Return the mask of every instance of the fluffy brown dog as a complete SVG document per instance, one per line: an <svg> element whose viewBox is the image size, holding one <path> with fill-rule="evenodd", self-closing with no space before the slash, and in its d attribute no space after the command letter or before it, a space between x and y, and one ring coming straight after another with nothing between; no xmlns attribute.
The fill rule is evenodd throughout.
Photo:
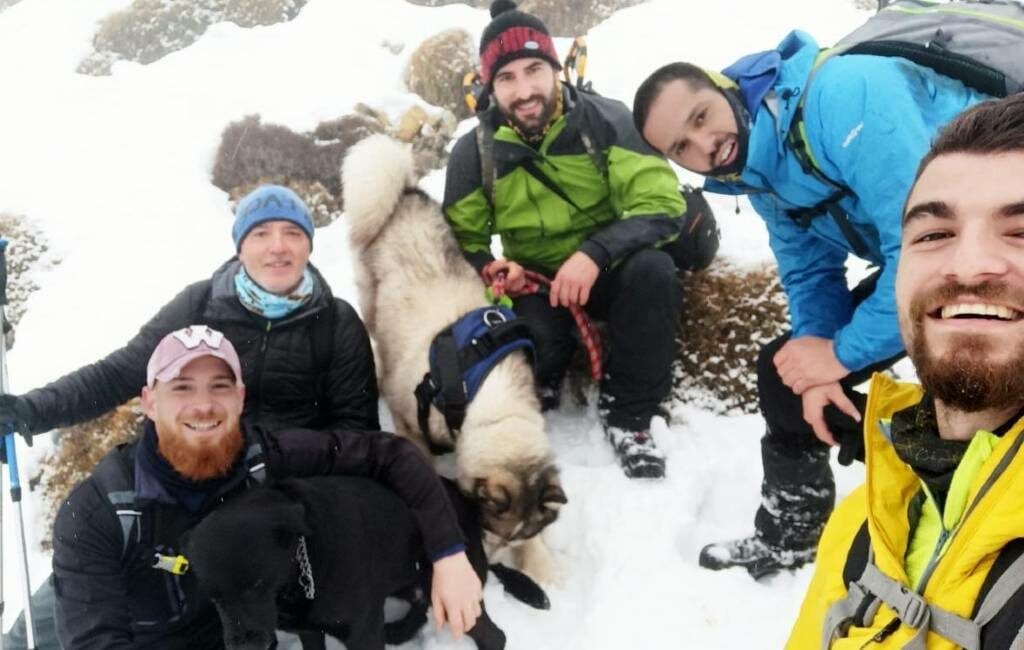
<svg viewBox="0 0 1024 650"><path fill-rule="evenodd" d="M429 368L428 351L434 336L471 310L488 306L482 282L461 253L437 202L416 188L411 152L407 147L381 134L365 139L350 150L343 164L344 198L362 315L375 341L382 378L380 387L393 415L397 432L425 446L418 424L414 390ZM530 363L521 350L504 357L489 373L468 408L455 448L457 482L463 492L481 502L484 526L492 535L488 539L501 545L513 542L514 564L538 581L551 583L556 577L551 556L537 534L557 517L561 505L566 502L544 428ZM431 406L428 433L435 443L451 445L453 441L441 413Z"/></svg>

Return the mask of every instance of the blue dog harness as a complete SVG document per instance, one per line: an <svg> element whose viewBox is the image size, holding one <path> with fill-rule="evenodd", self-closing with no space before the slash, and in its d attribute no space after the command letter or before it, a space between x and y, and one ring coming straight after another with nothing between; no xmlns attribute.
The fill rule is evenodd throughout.
<svg viewBox="0 0 1024 650"><path fill-rule="evenodd" d="M507 307L493 306L473 310L442 331L433 339L429 352L429 371L415 390L418 408L418 423L432 454L439 455L452 451L454 446L437 444L430 436L428 422L430 405L434 406L443 414L453 441L460 431L468 405L491 370L507 355L516 350L524 349L533 362L534 346L528 325Z"/></svg>

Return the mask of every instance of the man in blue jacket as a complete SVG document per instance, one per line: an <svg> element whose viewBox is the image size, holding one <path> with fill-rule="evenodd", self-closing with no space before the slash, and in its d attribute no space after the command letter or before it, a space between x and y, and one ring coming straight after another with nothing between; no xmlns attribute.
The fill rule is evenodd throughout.
<svg viewBox="0 0 1024 650"><path fill-rule="evenodd" d="M706 176L705 190L726 194L745 194L766 223L789 304L792 331L763 347L758 360L759 403L768 428L761 444L765 478L753 536L704 547L700 564L712 570L743 565L755 578L783 568L795 568L812 559L819 534L833 506L835 490L827 446L843 443L839 461L848 463L859 454L861 395L852 388L903 355L894 302L894 280L901 239L901 209L919 162L938 129L965 108L986 98L955 80L901 58L860 55L836 56L818 65L819 46L809 35L795 30L774 50L747 55L719 74L685 63L672 63L654 72L637 90L633 116L646 141L677 164ZM879 268L853 289L848 288L844 262L851 253ZM804 144L788 136L794 126Z"/></svg>

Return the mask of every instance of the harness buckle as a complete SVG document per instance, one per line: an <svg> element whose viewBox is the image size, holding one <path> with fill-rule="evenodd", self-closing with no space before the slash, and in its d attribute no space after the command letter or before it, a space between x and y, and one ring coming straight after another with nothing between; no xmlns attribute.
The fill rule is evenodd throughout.
<svg viewBox="0 0 1024 650"><path fill-rule="evenodd" d="M918 629L927 621L930 613L930 607L922 596L903 587L901 591L904 600L896 609L900 620L906 625L913 628Z"/></svg>
<svg viewBox="0 0 1024 650"><path fill-rule="evenodd" d="M189 560L183 555L172 556L155 553L152 568L164 570L175 575L183 575L189 571Z"/></svg>
<svg viewBox="0 0 1024 650"><path fill-rule="evenodd" d="M497 309L488 309L482 313L482 320L487 327L492 329L503 323L507 323L507 319L505 315Z"/></svg>

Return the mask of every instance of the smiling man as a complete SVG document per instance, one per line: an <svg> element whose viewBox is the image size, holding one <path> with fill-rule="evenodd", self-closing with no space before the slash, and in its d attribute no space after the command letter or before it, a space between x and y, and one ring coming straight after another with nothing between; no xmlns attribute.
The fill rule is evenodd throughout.
<svg viewBox="0 0 1024 650"><path fill-rule="evenodd" d="M559 61L548 30L538 18L517 10L511 0L497 0L491 7L492 22L485 28L480 42L481 78L490 94L491 108L480 115L480 124L456 143L447 169L444 210L465 256L489 284L498 273L507 273L507 286L514 295L525 286L524 268L552 277L550 293L517 297L513 309L531 324L536 350L536 377L543 407L557 406L562 379L576 346L573 317L567 307L579 305L596 318L608 321L609 356L600 389L599 410L607 436L627 477L658 478L665 474L665 459L650 434L650 423L671 385L673 338L681 303L673 256L657 247L683 239L679 217L685 211L674 172L640 139L625 105L558 82ZM504 258L496 261L491 252L492 235L500 235Z"/></svg>
<svg viewBox="0 0 1024 650"><path fill-rule="evenodd" d="M900 384L881 374L873 377L865 419L867 482L835 509L822 537L816 570L788 648L981 648L999 650L1019 647L1024 637L1024 573L1021 568L1024 528L1024 316L1024 96L983 103L960 116L943 131L924 160L906 204L902 227L902 250L896 282L900 330L922 385Z"/></svg>
<svg viewBox="0 0 1024 650"><path fill-rule="evenodd" d="M820 531L834 503L835 485L829 462L829 445L843 444L839 462L847 464L859 455L859 422L864 398L852 388L903 355L895 308L894 280L900 249L900 209L917 166L938 129L965 108L985 98L955 80L901 58L850 54L824 59L815 40L799 30L788 35L775 50L747 55L719 74L687 63L671 63L654 72L639 88L634 99L634 118L646 141L679 165L706 176L705 191L745 196L765 222L788 302L792 330L761 348L757 365L759 404L767 426L761 445L764 479L754 535L706 546L700 554L700 565L712 569L742 566L755 577L811 561ZM879 268L850 289L845 266L851 254Z"/></svg>
<svg viewBox="0 0 1024 650"><path fill-rule="evenodd" d="M413 525L387 530L387 534L409 538L409 556L391 557L376 551L384 543L365 530L336 530L336 535L355 535L346 555L331 559L333 581L319 587L332 593L371 593L368 586L346 576L365 576L356 568L371 565L382 584L390 584L391 576L406 576L416 566L431 567L434 614L439 625L446 621L457 638L470 631L481 611L481 581L469 562L459 520L447 492L430 464L409 441L387 433L338 430L320 432L306 429L272 431L239 423L245 397L240 360L230 341L220 332L198 324L170 333L159 342L147 363L141 398L147 420L139 440L113 449L65 499L55 521L53 566L57 632L61 647L78 649L151 648L224 648L224 636L214 603L199 587L194 575L173 561L182 550L182 535L224 500L260 482L264 473L275 479L331 474L374 479L403 499L413 516L403 519ZM381 510L394 506L360 481L354 481L335 512L351 513L346 522L377 516L387 521L404 521ZM484 557L478 529L465 530L473 557ZM364 619L352 611L352 636L363 638L355 621L384 621L374 617Z"/></svg>
<svg viewBox="0 0 1024 650"><path fill-rule="evenodd" d="M363 430L378 429L377 387L372 351L364 325L350 304L333 296L327 282L309 262L315 230L307 206L291 189L267 184L256 189L238 202L232 233L237 255L216 270L210 279L191 284L155 315L126 346L41 388L20 396L0 395L0 422L14 422L17 432L41 432L91 419L135 396L144 379L145 359L163 335L192 323L204 323L224 332L237 346L247 391L244 416L247 421L273 427L345 428Z"/></svg>

